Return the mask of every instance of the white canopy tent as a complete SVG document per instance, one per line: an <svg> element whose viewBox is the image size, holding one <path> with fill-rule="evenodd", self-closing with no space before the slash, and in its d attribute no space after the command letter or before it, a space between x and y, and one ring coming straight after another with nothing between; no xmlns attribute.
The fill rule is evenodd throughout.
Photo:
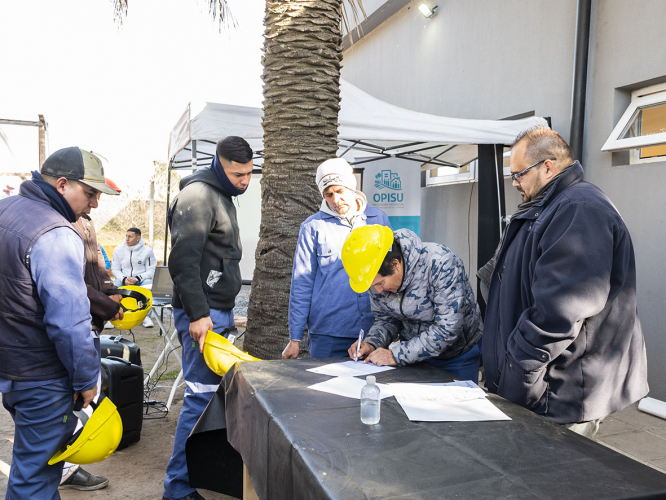
<svg viewBox="0 0 666 500"><path fill-rule="evenodd" d="M443 117L409 110L384 102L366 93L347 82L341 80L341 109L339 115L339 145L338 156L344 157L355 166L368 162L388 158L399 158L416 162L422 170L443 167L458 169L479 157L479 145L510 145L521 131L539 125L549 126L545 119L534 116L518 120L478 120ZM241 136L247 140L255 153L255 164L258 168L263 160L263 148L262 109L209 102L191 102L169 135L169 169L195 169L210 165L217 141L229 135ZM479 254L482 259L494 250L498 240L504 213L504 200L500 154L492 160L494 165L491 170L499 173L485 180L492 189L479 190L480 205L482 195L493 200L483 200L486 206L479 208ZM254 249L258 240L260 216L260 193L257 181L249 185L255 191L246 193L239 202L245 206L239 212L239 223L243 229L244 258L241 262L241 270L244 280L249 280L254 266ZM481 212L493 212L483 220L492 219L491 226L481 224Z"/></svg>
<svg viewBox="0 0 666 500"><path fill-rule="evenodd" d="M423 163L426 169L444 166L461 167L477 157L477 144L511 144L520 131L538 125L548 125L543 118L534 117L518 120L476 120L444 117L408 110L384 102L341 80L341 109L339 115L339 132L340 156L344 155L352 164L387 157L399 157ZM189 104L170 134L169 157L172 168L190 168L209 164L212 158L216 142L225 136L236 135L243 137L250 143L258 158L262 155L263 146L262 109L209 102Z"/></svg>

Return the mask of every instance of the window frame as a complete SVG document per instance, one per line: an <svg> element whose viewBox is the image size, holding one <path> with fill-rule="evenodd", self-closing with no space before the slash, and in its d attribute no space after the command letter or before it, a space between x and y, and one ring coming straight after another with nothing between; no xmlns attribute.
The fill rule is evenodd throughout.
<svg viewBox="0 0 666 500"><path fill-rule="evenodd" d="M630 164L657 162L666 160L666 156L659 156L648 158L640 158L640 150L641 148L666 144L666 132L642 136L620 139L619 138L629 125L631 120L638 109L653 105L660 103L666 104L666 83L646 87L633 91L631 95L631 102L616 125L601 149L604 152L616 152L630 150Z"/></svg>
<svg viewBox="0 0 666 500"><path fill-rule="evenodd" d="M432 172L441 167L432 168L427 170L426 181L426 187L430 187L453 184L477 182L478 162L477 158L469 163L469 172L439 176L432 176Z"/></svg>

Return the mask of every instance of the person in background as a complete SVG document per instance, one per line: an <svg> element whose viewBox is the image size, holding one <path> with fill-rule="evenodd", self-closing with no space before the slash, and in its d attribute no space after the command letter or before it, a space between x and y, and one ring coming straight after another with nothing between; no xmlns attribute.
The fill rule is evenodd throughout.
<svg viewBox="0 0 666 500"><path fill-rule="evenodd" d="M172 247L168 262L169 269L173 282L173 315L182 351L182 363L186 389L174 439L173 453L168 463L164 485L163 499L195 500L203 497L190 485L185 452L186 440L218 387L222 378L207 367L202 352L208 330L220 333L226 328L234 326L233 308L236 296L241 288L240 260L242 256L239 230L233 198L246 192L253 170L253 152L246 140L236 136L229 136L217 143L215 156L210 168L204 168L181 180L180 191L169 208L167 221L172 233Z"/></svg>
<svg viewBox="0 0 666 500"><path fill-rule="evenodd" d="M105 321L118 319L122 319L124 313L120 307L121 295L107 295L116 288L108 274L105 266L100 259L99 246L97 240L95 229L89 214L85 213L72 225L82 238L84 243L86 260L84 275L92 318L91 327L94 335L98 337L103 331ZM108 485L109 480L103 476L91 474L78 465L65 462L63 469L63 474L59 489L72 489L87 491L102 489Z"/></svg>
<svg viewBox="0 0 666 500"><path fill-rule="evenodd" d="M479 278L489 284L483 357L488 390L587 437L593 437L604 417L633 403L648 393L646 350L636 303L636 269L633 245L625 222L607 196L597 187L583 180L584 172L569 146L556 132L543 126L519 134L511 150L511 179L524 200L512 217L493 259L478 272Z"/></svg>
<svg viewBox="0 0 666 500"><path fill-rule="evenodd" d="M357 182L351 166L342 157L324 161L317 169L316 182L323 199L319 211L301 224L293 266L289 310L289 328L290 340L282 354L282 359L294 359L298 357L305 328L308 327L308 345L311 358L346 356L350 338L358 338L360 329L369 330L373 322L368 293L356 293L347 286L348 279L340 259L340 252L345 239L354 228L370 224L380 224L390 227L389 219L384 212L368 205L364 193L356 190Z"/></svg>
<svg viewBox="0 0 666 500"><path fill-rule="evenodd" d="M101 244L98 244L99 250L99 252L101 256L100 262L104 262L104 266L106 271L110 270L111 265L111 261L110 261L106 252L104 248Z"/></svg>
<svg viewBox="0 0 666 500"><path fill-rule="evenodd" d="M123 245L116 247L113 253L112 264L112 273L115 279L114 284L118 287L125 285L134 285L144 287L149 289L151 288L157 262L152 249L145 244L141 234L140 229L133 227L127 230ZM155 325L148 314L141 325L146 328L151 328Z"/></svg>
<svg viewBox="0 0 666 500"><path fill-rule="evenodd" d="M91 330L90 306L84 281L85 253L81 237L71 225L97 205L99 193L115 194L104 182L101 160L86 151L73 147L58 150L44 161L41 172L32 172L32 179L21 183L19 194L0 201L0 389L3 405L13 418L15 425L13 453L6 494L11 499L57 498L62 474L62 462L48 466L49 459L71 435L78 420L73 413L73 402L82 397L86 409L97 393L100 368L99 341Z"/></svg>
<svg viewBox="0 0 666 500"><path fill-rule="evenodd" d="M402 366L423 361L465 380L478 381L480 357L480 345L483 329L480 311L461 259L443 244L422 242L416 234L406 228L393 232L381 226L367 226L353 231L345 243L342 252L342 260L349 277L349 284L357 293L369 289L374 323L363 339L359 349L357 341L348 348L348 354L353 359L357 358L382 366Z"/></svg>

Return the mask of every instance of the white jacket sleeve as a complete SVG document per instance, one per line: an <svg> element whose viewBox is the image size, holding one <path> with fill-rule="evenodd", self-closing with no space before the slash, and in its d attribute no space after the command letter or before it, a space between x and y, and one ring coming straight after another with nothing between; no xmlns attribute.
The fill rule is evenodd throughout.
<svg viewBox="0 0 666 500"><path fill-rule="evenodd" d="M142 282L146 280L152 280L154 277L156 265L156 259L153 251L150 247L146 246L145 259L145 264L146 270L139 275Z"/></svg>

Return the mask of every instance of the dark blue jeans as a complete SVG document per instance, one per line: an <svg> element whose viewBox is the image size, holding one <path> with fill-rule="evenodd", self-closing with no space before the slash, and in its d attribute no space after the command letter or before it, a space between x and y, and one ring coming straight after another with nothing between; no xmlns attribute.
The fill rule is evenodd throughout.
<svg viewBox="0 0 666 500"><path fill-rule="evenodd" d="M443 360L436 358L427 359L425 362L431 365L449 372L460 379L466 380L470 380L475 383L478 383L478 379L481 351L481 342L480 342L467 352L451 359Z"/></svg>
<svg viewBox="0 0 666 500"><path fill-rule="evenodd" d="M42 386L23 390L13 390L3 394L2 401L5 408L10 412L15 424L15 430L12 460L6 494L6 499L41 499L46 500L59 499L58 488L62 475L63 461L52 465L47 463L64 439L73 433L77 420L72 412L73 402L73 391L69 383L53 381Z"/></svg>
<svg viewBox="0 0 666 500"><path fill-rule="evenodd" d="M164 496L168 498L181 498L197 490L190 486L186 460L185 449L186 441L190 433L220 384L221 377L208 368L202 355L199 350L199 346L189 334L189 320L183 309L173 308L174 321L182 349L183 372L186 385L184 398L175 433L173 452L168 464L166 477L164 483ZM225 327L234 326L234 320L233 311L225 311L210 309L210 317L214 326L213 330L220 334Z"/></svg>
<svg viewBox="0 0 666 500"><path fill-rule="evenodd" d="M310 358L346 357L348 357L348 350L355 341L355 338L337 337L326 335L308 334L308 346L310 354Z"/></svg>

